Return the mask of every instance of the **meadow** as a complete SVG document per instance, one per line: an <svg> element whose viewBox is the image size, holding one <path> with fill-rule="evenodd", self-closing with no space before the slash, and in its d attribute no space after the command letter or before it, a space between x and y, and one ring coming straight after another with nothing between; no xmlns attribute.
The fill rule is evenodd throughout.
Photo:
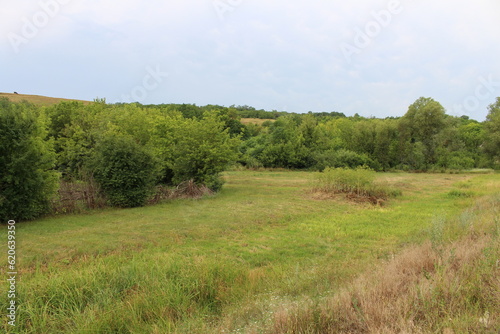
<svg viewBox="0 0 500 334"><path fill-rule="evenodd" d="M219 193L199 199L177 199L141 208L93 210L84 214L53 216L17 224L18 276L17 286L18 320L14 330L3 321L2 326L9 333L271 333L378 332L364 313L359 327L354 320L340 324L335 323L335 296L342 296L365 283L364 287L375 286L381 276L388 285L392 276L377 274L404 254L419 258L433 251L444 254L457 242L474 235L484 243L478 254L485 272L471 272L483 278L500 270L498 240L499 228L498 213L500 178L494 173L427 174L405 173L379 173L377 178L400 190L402 195L377 205L349 200L341 196L324 196L312 190L313 173L300 171L270 170L255 171L246 170L224 172L225 185ZM500 281L492 280L492 300L472 299L467 301L472 307L455 319L453 314L429 313L429 317L413 323L414 332L465 332L469 330L496 333L500 322L498 313ZM358 293L347 302L355 317L362 304L362 293ZM434 277L436 266L424 266L423 276ZM5 311L8 302L5 291L1 291L1 308ZM7 240L7 228L3 225L0 231L0 240ZM431 303L418 309L431 310L435 305ZM488 314L488 319L482 322L479 317ZM481 290L471 283L467 288ZM396 268L392 279L399 278ZM438 263L447 262L437 256ZM385 328L387 333L397 329ZM478 237L489 235L487 240Z"/></svg>

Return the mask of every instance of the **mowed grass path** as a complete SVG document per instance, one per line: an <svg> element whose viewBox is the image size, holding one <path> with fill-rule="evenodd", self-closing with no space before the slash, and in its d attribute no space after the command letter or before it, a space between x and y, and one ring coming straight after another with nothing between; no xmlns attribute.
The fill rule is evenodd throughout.
<svg viewBox="0 0 500 334"><path fill-rule="evenodd" d="M269 172L238 171L225 173L227 182L222 192L215 196L196 200L177 200L143 208L99 211L84 215L52 217L17 225L19 315L17 331L35 333L161 333L170 332L203 333L243 327L256 318L262 319L279 300L305 295L318 296L329 293L369 266L397 251L407 243L419 242L431 234L433 220L459 215L475 199L468 197L448 196L450 191L466 191L476 197L497 191L500 182L498 175L398 174L380 174L379 178L384 179L403 190L403 196L382 207L349 202L339 198L318 201L310 191L312 173L279 171ZM6 240L6 226L1 227L0 240ZM6 309L7 301L2 290L2 308Z"/></svg>

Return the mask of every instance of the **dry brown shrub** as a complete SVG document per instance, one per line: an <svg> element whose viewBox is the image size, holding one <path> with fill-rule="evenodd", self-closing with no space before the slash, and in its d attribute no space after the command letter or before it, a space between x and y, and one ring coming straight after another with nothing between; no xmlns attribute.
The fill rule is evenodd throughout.
<svg viewBox="0 0 500 334"><path fill-rule="evenodd" d="M209 188L204 185L199 185L194 182L194 180L189 180L179 184L177 187L169 187L164 185L160 185L156 187L156 191L154 195L148 202L148 204L156 204L164 200L168 200L180 198L188 198L195 199L200 198L206 195L211 195L214 193Z"/></svg>
<svg viewBox="0 0 500 334"><path fill-rule="evenodd" d="M163 185L158 185L156 187L154 195L148 200L148 204L156 204L162 201L163 200L167 200L173 198L173 196L174 190L170 187Z"/></svg>
<svg viewBox="0 0 500 334"><path fill-rule="evenodd" d="M178 198L199 198L205 195L209 195L213 193L209 188L204 185L198 185L192 179L187 181L183 182L177 186L174 192L174 196Z"/></svg>
<svg viewBox="0 0 500 334"><path fill-rule="evenodd" d="M71 181L61 180L58 192L51 202L51 213L58 214L79 213L85 210L102 208L106 206L106 201L93 177L89 176L86 176L84 181Z"/></svg>

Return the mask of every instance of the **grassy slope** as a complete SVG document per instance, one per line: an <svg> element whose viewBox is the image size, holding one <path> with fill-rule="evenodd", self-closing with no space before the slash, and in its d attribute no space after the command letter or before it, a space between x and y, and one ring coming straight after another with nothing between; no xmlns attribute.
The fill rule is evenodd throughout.
<svg viewBox="0 0 500 334"><path fill-rule="evenodd" d="M63 101L77 101L82 102L86 104L92 102L72 99L57 98L35 95L18 94L6 93L0 93L0 98L4 97L8 98L11 102L21 102L25 100L36 105L50 106L51 105L56 104Z"/></svg>
<svg viewBox="0 0 500 334"><path fill-rule="evenodd" d="M18 331L37 333L72 332L77 333L126 332L139 333L176 331L190 333L219 332L223 329L247 327L255 321L265 324L276 305L302 295L314 297L330 293L375 261L385 258L406 243L418 242L427 237L433 218L457 216L473 199L447 196L449 190L464 187L478 195L492 193L498 186L498 177L494 175L476 175L385 174L380 176L403 188L404 196L382 208L336 200L316 200L307 192L310 174L302 172L247 172L227 172L228 184L218 196L195 201L179 200L145 208L98 211L90 214L50 218L19 224L17 233L20 277L19 285L20 321ZM0 234L1 240L6 240L4 225Z"/></svg>

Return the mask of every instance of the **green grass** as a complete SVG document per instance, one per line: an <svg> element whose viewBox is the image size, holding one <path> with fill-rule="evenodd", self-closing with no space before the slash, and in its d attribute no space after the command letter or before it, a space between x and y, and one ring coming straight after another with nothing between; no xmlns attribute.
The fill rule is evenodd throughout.
<svg viewBox="0 0 500 334"><path fill-rule="evenodd" d="M318 200L311 195L312 172L270 172L236 171L226 173L227 184L219 194L197 200L175 200L149 207L117 210L109 209L81 215L51 217L17 224L19 318L15 333L218 333L223 331L266 326L274 308L285 300L291 300L304 296L315 298L330 294L375 263L387 258L407 244L417 243L429 237L436 217L459 217L464 209L473 203L474 198L447 196L460 181L471 185L467 189L479 197L494 192L499 184L498 175L384 174L377 174L378 180L393 184L403 191L403 196L392 200L383 208L336 199ZM1 290L0 308L6 309L6 294ZM0 240L6 240L6 226L1 226Z"/></svg>
<svg viewBox="0 0 500 334"><path fill-rule="evenodd" d="M500 326L500 300L498 271L500 267L500 217L498 213L500 193L479 199L458 217L434 219L431 230L431 240L417 245L411 245L387 261L372 267L340 290L323 298L312 298L304 296L296 300L283 302L273 314L271 324L263 326L265 333L283 334L310 333L497 333Z"/></svg>

